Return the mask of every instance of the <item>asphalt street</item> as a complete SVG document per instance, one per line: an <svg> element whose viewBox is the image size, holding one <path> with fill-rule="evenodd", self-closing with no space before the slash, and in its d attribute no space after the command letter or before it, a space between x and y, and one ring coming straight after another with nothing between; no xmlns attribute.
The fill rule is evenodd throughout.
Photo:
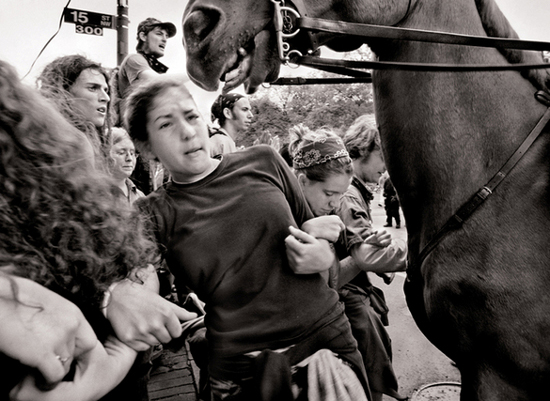
<svg viewBox="0 0 550 401"><path fill-rule="evenodd" d="M387 328L392 340L394 370L398 378L400 393L404 396L412 397L411 401L433 399L444 401L458 401L457 385L451 390L446 383L460 383L460 375L449 359L430 343L417 327L406 304L403 288L406 273L397 273L391 284L387 285L377 276L373 274L370 275L372 283L384 291L389 308L389 324ZM375 199L371 202L374 226L378 229L384 229L391 233L393 237L406 240L407 234L403 217L400 230L393 227L382 227L386 222L386 215L383 206L383 199L379 194L375 194ZM430 384L442 390L437 398L426 398L423 391L417 391ZM384 395L384 401L390 401L394 399Z"/></svg>

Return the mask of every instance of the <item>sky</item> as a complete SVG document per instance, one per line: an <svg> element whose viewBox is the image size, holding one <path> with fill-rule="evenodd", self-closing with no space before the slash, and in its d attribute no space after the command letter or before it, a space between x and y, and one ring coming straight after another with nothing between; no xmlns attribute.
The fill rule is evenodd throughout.
<svg viewBox="0 0 550 401"><path fill-rule="evenodd" d="M57 30L63 8L69 3L68 8L104 14L117 15L117 0L58 0L0 0L0 59L8 62L14 66L21 77L27 75L24 81L30 84L34 84L35 79L46 64L59 56L78 53L100 63L106 67L115 67L117 63L117 35L115 29L103 29L103 36L86 35L76 33L74 24L62 22L60 31L43 52L29 73L30 67L45 44ZM129 21L129 53L135 52L137 24L148 17L154 17L163 21L169 21L175 24L178 30L176 36L169 39L165 54L161 61L169 67L169 73L181 75L182 79L188 79L185 69L185 54L182 43L182 34L181 21L187 0L128 0ZM550 41L550 0L495 0L522 39ZM204 116L208 118L210 105L218 94L204 91L189 81L188 86L194 95Z"/></svg>

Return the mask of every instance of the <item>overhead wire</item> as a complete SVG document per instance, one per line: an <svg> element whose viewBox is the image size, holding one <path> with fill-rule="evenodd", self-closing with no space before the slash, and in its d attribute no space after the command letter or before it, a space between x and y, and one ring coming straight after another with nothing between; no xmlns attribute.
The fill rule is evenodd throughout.
<svg viewBox="0 0 550 401"><path fill-rule="evenodd" d="M71 2L73 0L69 0L63 9L63 10L60 17L58 29L46 43L40 51L31 65L27 73L23 76L21 80L25 79L29 74L32 70L34 66L38 59L53 39L56 37L60 30L62 25L65 12L65 11Z"/></svg>

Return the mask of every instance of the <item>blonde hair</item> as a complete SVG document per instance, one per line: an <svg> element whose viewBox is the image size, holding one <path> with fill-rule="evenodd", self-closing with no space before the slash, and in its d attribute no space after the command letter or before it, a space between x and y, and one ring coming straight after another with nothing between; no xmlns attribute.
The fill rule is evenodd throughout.
<svg viewBox="0 0 550 401"><path fill-rule="evenodd" d="M344 135L343 140L346 147L350 155L353 160L368 157L373 150L380 149L381 146L379 132L374 114L367 114L357 118Z"/></svg>

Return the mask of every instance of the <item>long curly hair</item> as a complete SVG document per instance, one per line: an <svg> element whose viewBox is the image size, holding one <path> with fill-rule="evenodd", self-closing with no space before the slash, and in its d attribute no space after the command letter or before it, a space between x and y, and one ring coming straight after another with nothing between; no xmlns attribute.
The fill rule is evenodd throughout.
<svg viewBox="0 0 550 401"><path fill-rule="evenodd" d="M96 160L88 138L71 124L45 99L34 89L21 83L12 67L0 59L0 269L7 273L29 278L73 300L76 304L98 307L105 291L111 283L128 276L131 269L145 265L155 247L143 233L141 220L114 196L112 180L104 172L94 167Z"/></svg>
<svg viewBox="0 0 550 401"><path fill-rule="evenodd" d="M101 156L106 156L109 141L111 116L110 115L110 107L107 107L107 113L104 126L100 131L76 109L74 105L74 98L70 91L76 80L84 70L91 69L97 71L103 75L110 90L110 77L107 71L99 64L81 55L67 55L55 59L44 67L36 82L41 94L52 101L58 109L65 117L69 121L77 128L88 136Z"/></svg>

